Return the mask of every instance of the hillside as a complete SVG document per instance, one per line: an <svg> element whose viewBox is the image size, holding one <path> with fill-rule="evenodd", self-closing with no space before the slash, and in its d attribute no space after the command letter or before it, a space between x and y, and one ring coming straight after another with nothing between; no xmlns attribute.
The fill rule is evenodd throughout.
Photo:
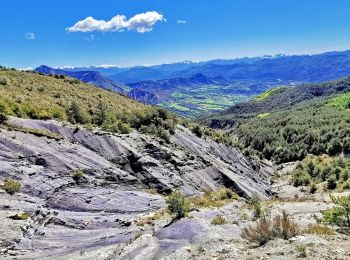
<svg viewBox="0 0 350 260"><path fill-rule="evenodd" d="M336 155L343 153L347 154L350 150L349 128L350 124L349 104L350 78L319 84L308 84L290 88L284 87L271 90L248 102L236 105L217 115L202 119L202 122L213 127L234 127L235 134L239 137L241 149L246 149L246 153L257 154L261 157L274 160L279 163L303 159L308 154L319 155L323 154Z"/></svg>
<svg viewBox="0 0 350 260"><path fill-rule="evenodd" d="M92 84L96 86L107 90L111 90L122 94L125 94L127 89L125 86L114 81L101 75L100 72L94 71L66 71L66 70L50 68L50 67L42 65L34 70L45 75L50 75L48 74L57 75L63 75L78 79L86 83Z"/></svg>

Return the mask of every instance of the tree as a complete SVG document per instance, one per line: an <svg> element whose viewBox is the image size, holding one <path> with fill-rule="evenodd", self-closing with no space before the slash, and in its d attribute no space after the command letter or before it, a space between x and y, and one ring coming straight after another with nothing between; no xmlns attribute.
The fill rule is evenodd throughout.
<svg viewBox="0 0 350 260"><path fill-rule="evenodd" d="M107 107L100 99L98 104L96 112L95 119L96 124L100 126L104 124L107 118Z"/></svg>
<svg viewBox="0 0 350 260"><path fill-rule="evenodd" d="M73 124L77 123L84 124L89 122L89 120L87 116L84 112L81 106L78 102L74 101L70 104L70 105L67 110L68 120Z"/></svg>
<svg viewBox="0 0 350 260"><path fill-rule="evenodd" d="M175 213L175 219L179 219L187 216L187 215L189 211L189 203L184 196L180 191L174 191L167 197L166 202L168 204L168 208L174 215Z"/></svg>

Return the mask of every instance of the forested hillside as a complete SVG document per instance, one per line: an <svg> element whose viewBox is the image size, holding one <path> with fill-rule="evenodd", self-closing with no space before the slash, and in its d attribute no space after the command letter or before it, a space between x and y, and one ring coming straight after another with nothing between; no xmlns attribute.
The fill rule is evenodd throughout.
<svg viewBox="0 0 350 260"><path fill-rule="evenodd" d="M307 154L319 155L323 154L336 155L343 152L347 154L350 150L350 115L349 111L350 99L348 91L350 91L350 78L319 84L307 84L292 88L282 87L267 92L249 102L238 104L220 114L201 120L212 127L234 127L234 131L239 139L239 145L248 154L255 154L263 158L271 159L279 163L304 159Z"/></svg>

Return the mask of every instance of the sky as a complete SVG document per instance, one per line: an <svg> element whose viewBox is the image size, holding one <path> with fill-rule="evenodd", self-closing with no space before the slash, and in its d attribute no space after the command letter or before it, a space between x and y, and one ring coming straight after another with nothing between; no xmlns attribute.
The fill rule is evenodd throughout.
<svg viewBox="0 0 350 260"><path fill-rule="evenodd" d="M185 60L200 61L220 58L224 59L279 54L310 54L336 50L350 49L350 1L346 0L58 0L12 0L1 2L0 31L0 65L18 68L36 67L42 64L56 67L71 66L112 65L122 66L147 65L176 62Z"/></svg>

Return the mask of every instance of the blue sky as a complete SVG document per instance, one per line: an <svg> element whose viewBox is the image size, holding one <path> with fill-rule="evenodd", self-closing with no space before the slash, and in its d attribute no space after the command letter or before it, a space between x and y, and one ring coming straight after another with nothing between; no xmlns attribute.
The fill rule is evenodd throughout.
<svg viewBox="0 0 350 260"><path fill-rule="evenodd" d="M350 1L346 0L142 0L34 0L30 1L18 0L1 2L0 31L0 64L18 68L35 67L41 64L53 66L69 66L114 64L119 66L146 65L189 60L203 60L283 53L288 54L317 53L326 51L350 49ZM82 28L75 24L90 16L95 19L90 27L83 27L87 32L81 32ZM117 15L124 15L117 24L108 22ZM142 22L148 23L144 28Z"/></svg>

